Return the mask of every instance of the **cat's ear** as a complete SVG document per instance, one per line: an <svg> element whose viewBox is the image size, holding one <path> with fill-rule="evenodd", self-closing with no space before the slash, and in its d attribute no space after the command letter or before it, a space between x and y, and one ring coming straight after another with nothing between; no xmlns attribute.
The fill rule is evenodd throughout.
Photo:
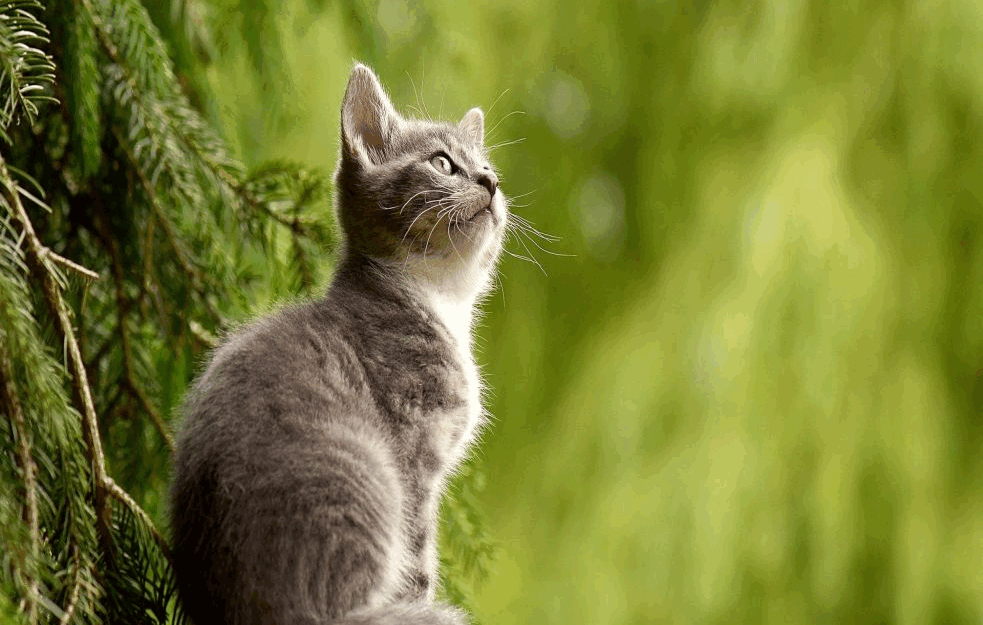
<svg viewBox="0 0 983 625"><path fill-rule="evenodd" d="M468 111L460 121L459 126L474 143L482 144L484 140L484 115L481 109L476 107Z"/></svg>
<svg viewBox="0 0 983 625"><path fill-rule="evenodd" d="M342 138L345 148L355 156L361 156L375 163L379 163L386 147L397 130L401 120L373 71L366 66L359 63L353 69L348 82L342 108Z"/></svg>

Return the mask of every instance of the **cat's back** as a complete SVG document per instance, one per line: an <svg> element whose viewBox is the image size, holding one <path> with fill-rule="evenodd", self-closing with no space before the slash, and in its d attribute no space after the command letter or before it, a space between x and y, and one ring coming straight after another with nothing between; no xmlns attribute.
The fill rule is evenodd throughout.
<svg viewBox="0 0 983 625"><path fill-rule="evenodd" d="M330 301L319 300L290 306L247 324L229 335L215 351L185 401L179 449L210 453L212 447L219 447L226 455L236 448L253 446L256 437L269 441L288 436L303 436L306 429L322 428L333 415L366 410L366 386L361 367L344 329L344 318Z"/></svg>
<svg viewBox="0 0 983 625"><path fill-rule="evenodd" d="M363 546L397 539L402 502L396 469L384 438L370 425L376 412L351 340L351 325L330 301L324 300L290 307L253 322L230 334L214 353L189 394L176 450L170 504L175 567L184 602L198 623L250 623L269 606L254 604L258 589L283 588L269 595L278 602L273 613L288 614L300 609L289 602L297 591L290 580L307 570L296 562L314 561L339 549L367 559ZM340 534L331 526L312 524L312 519L330 520L336 513L355 520ZM380 560L375 574L394 580L399 576L395 566ZM270 552L290 555L271 566ZM324 579L325 592L335 583Z"/></svg>

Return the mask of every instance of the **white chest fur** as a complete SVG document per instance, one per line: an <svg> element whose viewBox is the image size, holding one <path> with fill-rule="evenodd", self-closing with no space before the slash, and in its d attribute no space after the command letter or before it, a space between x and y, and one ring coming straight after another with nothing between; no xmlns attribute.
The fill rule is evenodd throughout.
<svg viewBox="0 0 983 625"><path fill-rule="evenodd" d="M455 415L453 432L449 434L451 439L455 441L452 452L455 460L464 454L475 436L482 419L481 390L481 381L479 369L474 360L472 352L472 330L474 302L469 298L464 300L442 296L439 292L428 291L425 298L427 305L448 331L457 363L463 374L465 388L462 389L465 399L464 414Z"/></svg>

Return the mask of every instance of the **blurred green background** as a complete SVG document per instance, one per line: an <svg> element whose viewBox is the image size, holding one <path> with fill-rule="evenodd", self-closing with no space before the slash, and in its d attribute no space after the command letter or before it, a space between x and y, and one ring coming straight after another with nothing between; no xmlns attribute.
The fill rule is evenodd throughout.
<svg viewBox="0 0 983 625"><path fill-rule="evenodd" d="M983 616L983 193L983 4L977 0L903 1L578 2L507 0L492 3L330 2L288 0L271 4L267 20L243 25L244 38L219 33L207 78L220 97L211 106L247 164L282 157L334 169L338 147L338 107L354 59L373 65L403 113L456 119L474 104L486 108L491 144L525 139L493 151L506 194L520 197L514 210L563 240L533 253L546 270L508 256L501 264L501 286L488 301L478 343L495 421L477 454L486 479L481 505L499 549L488 579L477 588L477 616L487 625L558 623L629 625L667 623L981 623Z"/></svg>

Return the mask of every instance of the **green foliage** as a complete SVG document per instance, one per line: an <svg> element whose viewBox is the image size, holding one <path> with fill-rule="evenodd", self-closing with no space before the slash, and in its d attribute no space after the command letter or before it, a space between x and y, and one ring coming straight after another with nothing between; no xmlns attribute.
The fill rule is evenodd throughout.
<svg viewBox="0 0 983 625"><path fill-rule="evenodd" d="M130 0L53 0L46 6L29 0L0 1L0 160L0 411L4 416L0 430L0 621L31 623L163 623L175 621L172 581L162 523L171 437L170 419L197 365L231 322L250 311L251 292L262 298L272 287L266 273L289 278L281 292L307 292L323 283L324 259L335 241L328 223L327 180L323 174L282 160L247 171L232 156L212 124L195 107L171 61L163 33L180 38L188 32L172 22L162 32L141 3ZM207 82L197 81L193 98L206 99Z"/></svg>
<svg viewBox="0 0 983 625"><path fill-rule="evenodd" d="M476 463L488 478L480 500L498 553L474 602L483 623L656 624L979 623L983 618L983 412L983 107L983 15L978 0L632 2L511 0L489 3L389 0L329 3L334 9L315 16L305 0L283 1L283 22L304 25L281 42L291 83L305 86L285 113L251 85L244 51L217 67L216 94L252 160L292 156L331 168L337 144L336 109L352 57L372 63L403 112L413 105L452 120L474 105L485 106L494 144L525 136L525 142L493 151L505 194L523 196L515 210L564 240L546 248L576 255L556 258L529 245L549 275L523 260L504 258L500 290L488 299L479 348L494 418ZM267 116L277 140L242 141Z"/></svg>
<svg viewBox="0 0 983 625"><path fill-rule="evenodd" d="M4 0L0 5L0 96L0 130L5 129L19 114L31 119L36 117L41 103L52 98L46 93L54 77L54 66L50 57L41 47L47 42L47 29L33 14L41 6L36 0Z"/></svg>
<svg viewBox="0 0 983 625"><path fill-rule="evenodd" d="M322 171L300 165L295 158L251 159L251 167L242 166L221 136L209 70L222 55L248 54L255 87L265 90L287 75L269 42L284 41L289 30L275 15L276 3L181 0L142 3L136 0L0 0L0 229L0 504L0 623L170 623L179 621L163 528L169 458L172 445L171 419L199 363L229 326L287 296L316 293L323 286L336 236L329 219L329 179ZM484 575L491 545L476 511L477 476L461 483L449 504L448 593L465 602L468 582ZM276 88L282 112L291 90Z"/></svg>

